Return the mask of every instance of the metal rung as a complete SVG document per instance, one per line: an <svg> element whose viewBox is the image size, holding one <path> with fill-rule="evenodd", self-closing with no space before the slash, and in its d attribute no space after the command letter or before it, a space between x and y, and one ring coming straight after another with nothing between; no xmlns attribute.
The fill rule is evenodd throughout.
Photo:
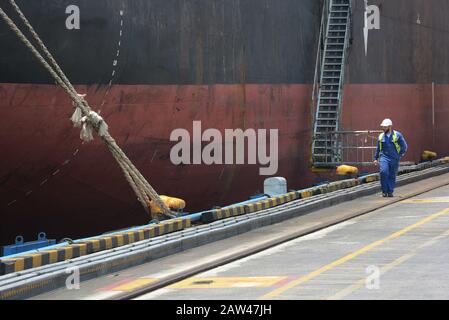
<svg viewBox="0 0 449 320"><path fill-rule="evenodd" d="M323 89L325 88L321 89L321 92L336 93L338 93L338 89ZM322 84L323 87L332 87L336 85Z"/></svg>
<svg viewBox="0 0 449 320"><path fill-rule="evenodd" d="M324 116L321 118L317 118L320 119L327 120L329 121L334 120L338 120L337 113L333 113L335 114L329 114L329 116L325 117Z"/></svg>
<svg viewBox="0 0 449 320"><path fill-rule="evenodd" d="M319 133L326 133L330 132L335 131L336 127L337 126L329 125L321 125L317 124L316 126L318 130L318 128L324 128L328 130L321 130L317 132Z"/></svg>
<svg viewBox="0 0 449 320"><path fill-rule="evenodd" d="M329 121L336 122L338 120L335 116L335 118L317 118L316 121ZM331 125L333 125L332 123Z"/></svg>
<svg viewBox="0 0 449 320"><path fill-rule="evenodd" d="M330 103L332 102L328 102L332 100L333 101L337 100L337 102L333 102L336 104L338 103L338 97L321 97L321 101L324 103Z"/></svg>
<svg viewBox="0 0 449 320"><path fill-rule="evenodd" d="M331 110L321 110L320 108L319 113L328 113L332 111L338 112L339 111L335 109Z"/></svg>
<svg viewBox="0 0 449 320"><path fill-rule="evenodd" d="M335 116L330 116L328 117L319 117L315 120L328 121L335 121L337 117Z"/></svg>
<svg viewBox="0 0 449 320"><path fill-rule="evenodd" d="M329 110L330 111L320 111L319 114L337 114L337 111L333 111Z"/></svg>

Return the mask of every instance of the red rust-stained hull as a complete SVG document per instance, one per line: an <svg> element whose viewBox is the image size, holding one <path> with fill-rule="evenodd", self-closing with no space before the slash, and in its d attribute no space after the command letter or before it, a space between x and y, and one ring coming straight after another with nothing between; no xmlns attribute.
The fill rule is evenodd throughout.
<svg viewBox="0 0 449 320"><path fill-rule="evenodd" d="M449 127L446 122L449 117L449 85L435 85L434 94L434 117L432 105L432 84L346 84L344 91L344 101L342 115L342 129L357 130L378 129L378 126L385 117L393 119L395 128L404 134L409 144L409 150L404 160L411 161L419 161L423 150L433 150L441 156L447 155L449 151Z"/></svg>
<svg viewBox="0 0 449 320"><path fill-rule="evenodd" d="M172 130L182 127L192 132L192 120L202 121L202 128L233 129L238 128L279 129L279 175L288 178L290 189L312 184L314 178L308 169L311 119L309 99L311 95L310 85L246 85L180 86L122 85L113 87L101 112L110 126L110 131L131 159L160 194L166 194L186 199L189 211L204 209L246 199L257 190L262 191L264 177L259 175L259 165L192 165L174 166L169 159L170 148L176 143L168 141ZM0 243L11 242L16 234L21 234L30 240L39 231L45 231L51 237L78 237L148 222L148 218L139 205L111 155L99 138L89 144L81 145L78 129L73 128L69 119L73 110L70 101L59 88L49 85L1 84L0 89L0 143L3 155L0 161L0 193L2 217ZM100 104L106 92L102 88L81 86L76 89L88 94L87 99L93 108Z"/></svg>
<svg viewBox="0 0 449 320"><path fill-rule="evenodd" d="M199 210L247 199L252 193L262 189L264 177L259 175L259 165L193 165L175 166L170 162L169 153L174 143L169 141L171 131L178 128L192 129L192 120L201 120L203 129L252 128L279 129L279 175L288 178L290 189L308 186L328 176L311 173L309 168L311 132L310 85L248 85L176 86L122 85L113 87L108 94L108 102L101 112L110 125L111 133L136 165L160 193L187 199L188 210ZM73 128L69 119L73 109L69 100L60 89L50 85L2 84L0 88L0 144L2 148L0 175L2 224L0 243L11 242L15 235L20 234L32 239L37 231L46 231L51 238L80 237L147 222L148 218L139 205L112 157L99 139L89 144L81 145L78 129ZM353 130L375 129L385 116L393 118L397 129L404 133L410 148L405 160L418 161L423 150L432 149L442 155L447 153L449 129L444 120L449 118L448 85L435 86L435 126L432 125L432 86L395 84L385 85L348 84L345 88L342 128ZM102 88L79 86L78 91L87 93L91 106L99 105L106 92Z"/></svg>

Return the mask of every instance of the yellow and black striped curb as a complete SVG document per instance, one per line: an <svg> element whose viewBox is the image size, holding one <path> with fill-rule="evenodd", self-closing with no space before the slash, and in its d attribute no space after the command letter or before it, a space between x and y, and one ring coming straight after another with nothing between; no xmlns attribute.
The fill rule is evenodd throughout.
<svg viewBox="0 0 449 320"><path fill-rule="evenodd" d="M371 175L363 177L359 179L360 181L360 183L368 183L378 181L380 180L380 178L378 174L373 174L375 175Z"/></svg>
<svg viewBox="0 0 449 320"><path fill-rule="evenodd" d="M300 199L303 199L344 189L351 188L363 184L379 181L380 177L378 173L357 178L339 181L304 190L292 192L281 196L267 199L254 203L223 209L214 209L201 215L201 222L206 223L241 215L260 211L278 206L285 203ZM417 165L414 169L410 168L401 170L401 174L413 171L418 171L430 168L439 165L449 163L449 158L445 158L431 163L425 163Z"/></svg>
<svg viewBox="0 0 449 320"><path fill-rule="evenodd" d="M182 230L191 226L191 218L181 218L164 222L151 226L127 232L119 233L111 235L107 235L93 239L88 240L39 252L32 254L25 254L13 258L0 260L0 275L8 274L59 262L86 255L126 245L173 232Z"/></svg>
<svg viewBox="0 0 449 320"><path fill-rule="evenodd" d="M323 194L347 188L354 187L363 183L358 179L352 179L350 180L346 180L335 182L325 185L304 190L291 192L281 196L270 198L249 204L223 209L218 209L203 213L201 217L201 222L206 223L231 217L260 211L278 206L295 200L304 199ZM376 181L371 179L366 179L366 182Z"/></svg>
<svg viewBox="0 0 449 320"><path fill-rule="evenodd" d="M296 192L291 192L284 195L263 200L249 204L231 207L230 208L220 209L213 210L202 214L201 219L202 222L206 223L227 218L241 215L259 211L271 208L291 201L296 200L301 198L301 192L294 191Z"/></svg>

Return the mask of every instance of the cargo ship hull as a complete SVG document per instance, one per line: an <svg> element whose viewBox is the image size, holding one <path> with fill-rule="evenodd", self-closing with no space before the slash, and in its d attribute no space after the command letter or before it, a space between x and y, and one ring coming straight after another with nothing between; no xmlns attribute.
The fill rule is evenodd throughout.
<svg viewBox="0 0 449 320"><path fill-rule="evenodd" d="M102 114L108 122L111 133L136 166L160 194L171 195L186 199L189 211L211 208L215 205L223 205L245 200L257 191L262 192L264 176L259 175L260 165L173 165L170 160L170 152L175 142L169 142L170 133L175 129L182 128L192 132L192 120L201 121L203 129L214 128L222 131L228 128L279 128L280 123L284 127L280 132L278 175L288 177L289 187L294 188L311 184L314 180L307 166L310 155L310 111L306 106L310 97L310 86L300 85L244 85L178 86L117 85L112 88L109 95L111 102ZM2 167L2 200L7 200L2 211L15 218L8 225L22 226L14 231L23 233L27 225L33 230L42 230L51 235L76 237L148 222L149 218L140 206L112 156L99 138L88 144L82 144L79 138L79 131L73 128L69 120L72 109L69 99L56 86L16 84L2 86L6 95L12 99L16 113L10 113L11 105L2 106L1 119L6 122L2 129L2 148L9 157ZM89 102L94 105L96 94L87 87L77 87L92 97ZM27 99L20 98L21 92L26 92ZM27 113L34 108L39 111Z"/></svg>
<svg viewBox="0 0 449 320"><path fill-rule="evenodd" d="M193 121L201 121L203 129L279 129L279 169L276 175L287 177L290 189L299 189L335 176L310 171L312 123L312 91L322 3L315 0L225 0L197 1L193 0L103 1L17 1L53 53L79 92L86 93L89 104L107 120L111 133L130 158L159 193L184 198L187 202L187 211L200 210L244 200L257 191L262 191L264 177L259 174L260 165L174 165L170 159L170 151L176 142L170 141L170 133L179 128L192 132ZM86 236L148 222L149 218L142 209L109 152L99 139L84 145L69 119L73 111L70 100L4 24L0 22L0 144L2 152L0 163L0 206L1 210L0 243L10 243L18 233L31 240L41 230L53 238ZM448 144L444 137L449 135L448 76L440 72L438 66L448 64L449 56L444 55L449 45L437 28L444 29L448 23L440 18L449 7L443 0L369 1L382 9L381 29L370 32L368 51L365 56L363 30L365 1L354 1L353 44L348 57L341 126L345 130L375 129L383 118L390 116L411 145L406 160L418 161L424 148L447 154ZM80 29L67 29L67 8L76 4L80 12ZM443 45L429 56L428 48L422 48L425 40ZM423 22L439 25L416 25L416 13ZM406 39L396 42L399 33ZM5 1L1 1L2 8L9 8Z"/></svg>

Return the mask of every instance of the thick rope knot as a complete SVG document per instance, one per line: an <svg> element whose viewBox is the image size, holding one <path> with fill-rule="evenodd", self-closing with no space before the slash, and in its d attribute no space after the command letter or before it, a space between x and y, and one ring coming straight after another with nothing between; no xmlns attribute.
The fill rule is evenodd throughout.
<svg viewBox="0 0 449 320"><path fill-rule="evenodd" d="M77 105L75 101L72 101L72 103L75 108L75 110L71 118L72 124L73 122L74 127L79 128L82 126L82 122L81 120L83 116L82 110L79 105ZM78 94L77 92L77 96L81 99L85 99L83 98L87 95L85 94Z"/></svg>
<svg viewBox="0 0 449 320"><path fill-rule="evenodd" d="M79 122L74 122L75 127L77 123L81 123L82 127L80 134L80 139L86 142L89 142L93 140L93 129L96 128L97 132L100 137L104 137L108 131L108 125L100 115L94 111L90 111L88 115L80 118ZM74 115L79 112L77 111L81 112L80 108L76 108L75 112L73 116L71 121L79 115Z"/></svg>
<svg viewBox="0 0 449 320"><path fill-rule="evenodd" d="M81 121L83 117L82 114L82 110L78 107L76 107L74 112L71 118L72 124L73 122L74 127L79 128L82 126L82 121Z"/></svg>

